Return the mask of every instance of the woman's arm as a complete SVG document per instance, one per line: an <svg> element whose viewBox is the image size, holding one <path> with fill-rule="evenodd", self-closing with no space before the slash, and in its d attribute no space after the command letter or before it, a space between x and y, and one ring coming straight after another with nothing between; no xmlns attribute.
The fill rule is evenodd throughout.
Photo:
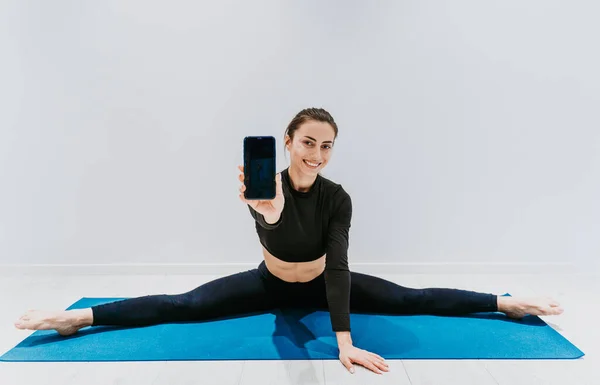
<svg viewBox="0 0 600 385"><path fill-rule="evenodd" d="M328 237L326 249L326 260L324 277L326 290L326 294L332 325L333 332L347 332L342 334L340 342L349 342L348 334L351 330L350 325L350 316L349 312L350 298L351 276L349 269L347 256L349 232L352 213L352 203L349 195L340 187L335 196L336 202L334 206L335 211L330 221L328 231Z"/></svg>
<svg viewBox="0 0 600 385"><path fill-rule="evenodd" d="M389 367L381 356L353 346L350 331L350 299L351 277L349 269L347 256L349 231L352 213L352 203L350 197L341 187L338 194L339 203L329 225L325 274L325 279L327 298L333 330L335 331L340 354L339 358L342 363L350 372L354 373L354 363L359 364L376 373L381 374L385 371L389 371Z"/></svg>

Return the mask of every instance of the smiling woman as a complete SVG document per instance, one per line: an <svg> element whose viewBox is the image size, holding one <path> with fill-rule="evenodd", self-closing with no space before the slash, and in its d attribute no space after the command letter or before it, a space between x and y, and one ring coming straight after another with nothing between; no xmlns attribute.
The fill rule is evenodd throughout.
<svg viewBox="0 0 600 385"><path fill-rule="evenodd" d="M520 318L527 314L550 315L563 313L560 304L548 298L524 299L450 288L409 288L377 277L350 271L347 255L352 214L352 200L342 186L322 176L320 172L331 160L333 145L338 133L337 125L327 110L311 108L299 112L285 130L285 148L291 155L290 166L276 175L276 195L273 200L244 200L244 169L240 167L240 199L247 204L263 249L264 259L257 268L217 279L199 286L185 293L173 295L150 295L102 304L86 309L50 312L28 311L14 325L21 329L54 329L64 336L75 333L82 327L103 325L140 326L171 322L207 320L282 307L306 307L329 309L332 328L338 340L340 361L351 371L355 362L377 373L388 371L389 367L381 356L353 346L350 334L350 313L463 315L469 313L503 311L510 317Z"/></svg>
<svg viewBox="0 0 600 385"><path fill-rule="evenodd" d="M293 172L293 179L300 184L295 188L300 191L307 188L307 184L311 183L315 177L327 164L330 158L334 142L338 135L338 128L332 116L326 110L313 108L304 110L297 114L289 124L285 132L284 139L284 143L285 149L289 151L291 155L291 160L295 165L289 169Z"/></svg>

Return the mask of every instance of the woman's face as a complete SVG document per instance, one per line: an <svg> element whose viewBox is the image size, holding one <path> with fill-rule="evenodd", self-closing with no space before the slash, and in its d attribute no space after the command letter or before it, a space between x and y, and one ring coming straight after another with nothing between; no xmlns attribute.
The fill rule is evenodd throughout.
<svg viewBox="0 0 600 385"><path fill-rule="evenodd" d="M315 177L327 164L331 156L335 133L333 127L329 124L325 122L315 121L310 120L305 122L295 131L293 141L286 135L286 147L290 153L291 161L291 166L299 172L306 175Z"/></svg>

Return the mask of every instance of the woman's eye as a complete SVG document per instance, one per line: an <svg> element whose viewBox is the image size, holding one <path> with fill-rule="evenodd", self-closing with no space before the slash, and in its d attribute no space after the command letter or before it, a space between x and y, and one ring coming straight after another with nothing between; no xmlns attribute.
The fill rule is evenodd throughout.
<svg viewBox="0 0 600 385"><path fill-rule="evenodd" d="M313 144L313 142L307 141L304 142L304 143L309 146L312 146ZM331 149L331 146L329 145L324 145L326 146L322 146L326 149Z"/></svg>

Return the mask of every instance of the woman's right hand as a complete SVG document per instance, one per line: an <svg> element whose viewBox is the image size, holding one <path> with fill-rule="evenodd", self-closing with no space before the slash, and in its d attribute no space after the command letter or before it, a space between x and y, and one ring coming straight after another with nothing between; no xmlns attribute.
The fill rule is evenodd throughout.
<svg viewBox="0 0 600 385"><path fill-rule="evenodd" d="M279 219L284 207L284 198L281 179L281 173L276 174L276 197L270 200L249 200L245 199L244 194L246 187L244 183L244 166L237 166L241 173L237 177L242 184L239 190L240 192L239 196L241 201L247 204L256 211L264 216L267 221L273 223Z"/></svg>

